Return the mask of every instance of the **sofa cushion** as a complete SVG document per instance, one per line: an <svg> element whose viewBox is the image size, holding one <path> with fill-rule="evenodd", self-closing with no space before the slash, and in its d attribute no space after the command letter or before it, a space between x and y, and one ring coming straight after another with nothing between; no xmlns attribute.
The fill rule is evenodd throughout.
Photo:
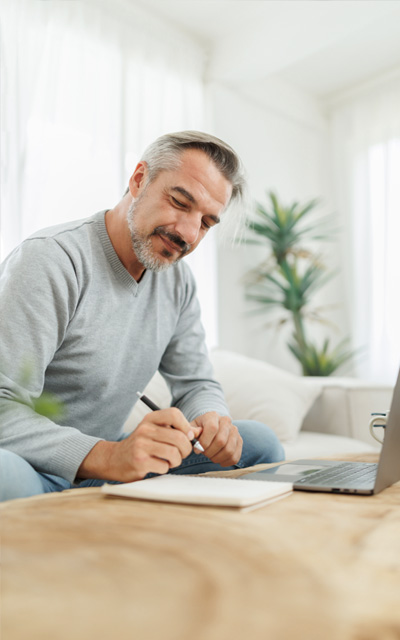
<svg viewBox="0 0 400 640"><path fill-rule="evenodd" d="M214 349L209 356L214 368L215 376L222 386L230 413L233 419L251 419L265 423L273 429L280 440L285 442L294 441L301 428L303 419L320 393L322 388L321 383L310 381L282 370L262 361L257 360L229 351Z"/></svg>
<svg viewBox="0 0 400 640"><path fill-rule="evenodd" d="M334 457L343 454L347 454L371 452L379 452L379 445L375 446L355 439L331 434L310 432L301 430L295 441L282 443L285 451L285 459L290 460L314 458Z"/></svg>
<svg viewBox="0 0 400 640"><path fill-rule="evenodd" d="M302 429L306 431L341 435L364 441L376 446L376 442L370 434L368 426L372 412L381 412L386 411L390 408L393 391L393 386L381 383L351 378L337 377L317 378L323 388L322 392L308 413L304 420Z"/></svg>

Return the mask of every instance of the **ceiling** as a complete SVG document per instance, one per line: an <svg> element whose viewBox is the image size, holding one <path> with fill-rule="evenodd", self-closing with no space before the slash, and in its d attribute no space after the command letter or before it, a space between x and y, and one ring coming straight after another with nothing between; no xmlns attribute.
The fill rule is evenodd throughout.
<svg viewBox="0 0 400 640"><path fill-rule="evenodd" d="M322 100L328 100L333 96L400 68L400 2L396 0L129 0L133 4L138 4L181 29L192 37L206 49L209 55L207 79L221 81L237 86L252 83L258 85L269 78L276 77Z"/></svg>

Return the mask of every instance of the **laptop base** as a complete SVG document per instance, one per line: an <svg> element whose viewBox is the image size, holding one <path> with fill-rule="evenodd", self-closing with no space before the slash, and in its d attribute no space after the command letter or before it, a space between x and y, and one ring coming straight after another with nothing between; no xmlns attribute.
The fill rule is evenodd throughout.
<svg viewBox="0 0 400 640"><path fill-rule="evenodd" d="M349 462L318 460L297 460L293 462L284 463L271 468L255 472L241 477L245 480L262 480L271 482L292 482L294 490L306 491L366 495L373 495L378 464L373 463Z"/></svg>

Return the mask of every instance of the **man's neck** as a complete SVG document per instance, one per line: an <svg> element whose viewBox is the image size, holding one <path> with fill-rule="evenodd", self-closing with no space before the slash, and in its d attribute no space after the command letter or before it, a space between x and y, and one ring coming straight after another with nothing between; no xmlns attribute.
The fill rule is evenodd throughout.
<svg viewBox="0 0 400 640"><path fill-rule="evenodd" d="M128 210L132 200L129 192L114 208L107 211L105 215L105 223L108 235L115 251L123 265L133 278L139 283L145 271L144 267L137 259L133 249L127 219Z"/></svg>

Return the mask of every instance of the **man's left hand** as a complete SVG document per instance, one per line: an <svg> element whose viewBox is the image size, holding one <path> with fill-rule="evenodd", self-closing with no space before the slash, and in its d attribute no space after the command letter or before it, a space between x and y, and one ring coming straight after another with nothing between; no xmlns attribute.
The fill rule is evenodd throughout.
<svg viewBox="0 0 400 640"><path fill-rule="evenodd" d="M196 437L204 449L204 453L211 461L227 467L236 464L240 459L243 445L243 441L236 426L232 424L231 418L225 416L221 416L216 412L208 412L198 417L190 423L194 426L202 428L201 435Z"/></svg>

